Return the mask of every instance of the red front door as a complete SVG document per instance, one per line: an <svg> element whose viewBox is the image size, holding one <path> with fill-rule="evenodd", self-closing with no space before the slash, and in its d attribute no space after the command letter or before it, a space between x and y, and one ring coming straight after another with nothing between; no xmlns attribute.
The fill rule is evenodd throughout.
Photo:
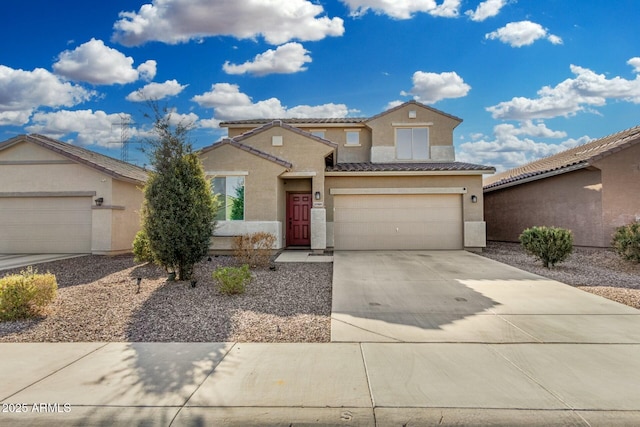
<svg viewBox="0 0 640 427"><path fill-rule="evenodd" d="M312 204L312 198L311 194L292 193L287 193L287 223L286 238L288 246L310 246L310 212Z"/></svg>

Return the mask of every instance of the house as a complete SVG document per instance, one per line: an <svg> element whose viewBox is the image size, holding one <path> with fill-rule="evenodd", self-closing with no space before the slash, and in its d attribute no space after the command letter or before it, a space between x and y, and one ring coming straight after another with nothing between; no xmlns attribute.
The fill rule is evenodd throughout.
<svg viewBox="0 0 640 427"><path fill-rule="evenodd" d="M615 228L640 219L640 126L630 129L584 144L557 154L487 178L484 183L485 211L488 239L499 241L518 241L519 234L526 228L537 225L556 226L573 230L575 244L579 246L609 247Z"/></svg>
<svg viewBox="0 0 640 427"><path fill-rule="evenodd" d="M317 251L333 248L337 250L414 249L458 249L481 250L485 245L485 226L483 214L482 175L496 171L492 167L456 162L453 143L453 130L461 123L461 119L414 101L410 101L370 118L243 120L222 122L220 126L228 128L228 137L199 151L204 169L224 207L219 211L218 224L212 243L213 250L229 250L233 235L262 231L276 234L278 248L302 246Z"/></svg>
<svg viewBox="0 0 640 427"><path fill-rule="evenodd" d="M72 145L40 135L21 135L0 143L0 254L17 253L77 253L114 254L131 251L133 238L140 227L139 211L143 200L142 188L148 174L142 168Z"/></svg>

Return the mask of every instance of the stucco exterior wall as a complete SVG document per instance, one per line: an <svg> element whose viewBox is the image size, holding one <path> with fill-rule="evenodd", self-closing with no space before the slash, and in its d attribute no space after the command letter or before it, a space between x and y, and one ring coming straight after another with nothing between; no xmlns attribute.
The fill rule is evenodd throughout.
<svg viewBox="0 0 640 427"><path fill-rule="evenodd" d="M487 224L487 236L488 240L517 242L520 234L524 229L534 226L553 226L566 228L572 230L574 235L574 244L580 246L609 246L603 231L602 213L603 201L602 181L600 171L595 169L589 170L580 170L503 189L485 193L485 220Z"/></svg>
<svg viewBox="0 0 640 427"><path fill-rule="evenodd" d="M142 201L142 193L136 189L136 184L119 181L86 165L73 162L69 159L52 151L28 142L21 142L0 152L0 158L4 163L0 168L0 181L2 185L0 192L41 193L51 193L54 198L56 193L86 192L95 194L91 197L92 208L91 213L92 220L91 252L98 254L110 254L131 251L133 238L139 227L139 211ZM103 207L96 207L93 201L99 197L103 198ZM110 207L115 205L119 206L117 210Z"/></svg>
<svg viewBox="0 0 640 427"><path fill-rule="evenodd" d="M602 213L603 235L603 246L609 246L616 228L640 219L640 143L594 162L593 165L601 169L602 185Z"/></svg>

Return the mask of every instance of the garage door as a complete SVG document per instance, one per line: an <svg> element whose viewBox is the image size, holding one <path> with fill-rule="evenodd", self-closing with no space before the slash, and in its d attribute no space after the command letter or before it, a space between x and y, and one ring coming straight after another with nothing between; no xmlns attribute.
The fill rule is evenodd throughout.
<svg viewBox="0 0 640 427"><path fill-rule="evenodd" d="M449 194L373 195L334 195L334 248L341 250L418 249L463 249L462 197L458 194Z"/></svg>
<svg viewBox="0 0 640 427"><path fill-rule="evenodd" d="M0 253L91 253L91 197L0 197Z"/></svg>

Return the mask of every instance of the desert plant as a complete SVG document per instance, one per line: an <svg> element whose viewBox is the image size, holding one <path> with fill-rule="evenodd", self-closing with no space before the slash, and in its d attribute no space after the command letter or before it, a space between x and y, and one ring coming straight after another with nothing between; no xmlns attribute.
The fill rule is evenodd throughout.
<svg viewBox="0 0 640 427"><path fill-rule="evenodd" d="M178 280L189 280L194 265L207 255L215 224L214 218L216 202L204 173L202 165L187 138L192 125L180 123L174 125L170 113L160 111L156 104L151 104L155 115L154 131L155 137L148 140L150 160L154 170L149 173L149 177L144 188L144 201L141 214L143 231L146 236L150 255L154 262L162 266L169 272L176 272Z"/></svg>
<svg viewBox="0 0 640 427"><path fill-rule="evenodd" d="M220 292L228 295L233 294L241 294L245 292L246 286L251 281L251 273L249 269L249 265L245 264L241 267L218 267L213 273L213 278L218 284L218 288Z"/></svg>
<svg viewBox="0 0 640 427"><path fill-rule="evenodd" d="M640 263L640 221L637 221L617 228L613 236L612 243L613 248L620 256L629 261L632 261Z"/></svg>
<svg viewBox="0 0 640 427"><path fill-rule="evenodd" d="M41 313L46 306L55 299L57 291L57 284L55 276L51 273L39 274L31 266L19 274L10 275L6 276L0 280L0 320L14 320L32 317Z"/></svg>
<svg viewBox="0 0 640 427"><path fill-rule="evenodd" d="M140 263L149 262L153 262L153 256L150 249L147 235L144 230L139 230L136 235L133 242L133 247L134 261Z"/></svg>
<svg viewBox="0 0 640 427"><path fill-rule="evenodd" d="M276 238L275 234L263 232L241 235L233 237L233 247L234 255L240 263L247 264L251 267L265 267L269 266L272 251Z"/></svg>
<svg viewBox="0 0 640 427"><path fill-rule="evenodd" d="M528 253L536 257L542 261L544 267L549 268L567 259L573 250L573 236L571 231L566 229L556 227L534 226L523 231L519 238L523 248Z"/></svg>

